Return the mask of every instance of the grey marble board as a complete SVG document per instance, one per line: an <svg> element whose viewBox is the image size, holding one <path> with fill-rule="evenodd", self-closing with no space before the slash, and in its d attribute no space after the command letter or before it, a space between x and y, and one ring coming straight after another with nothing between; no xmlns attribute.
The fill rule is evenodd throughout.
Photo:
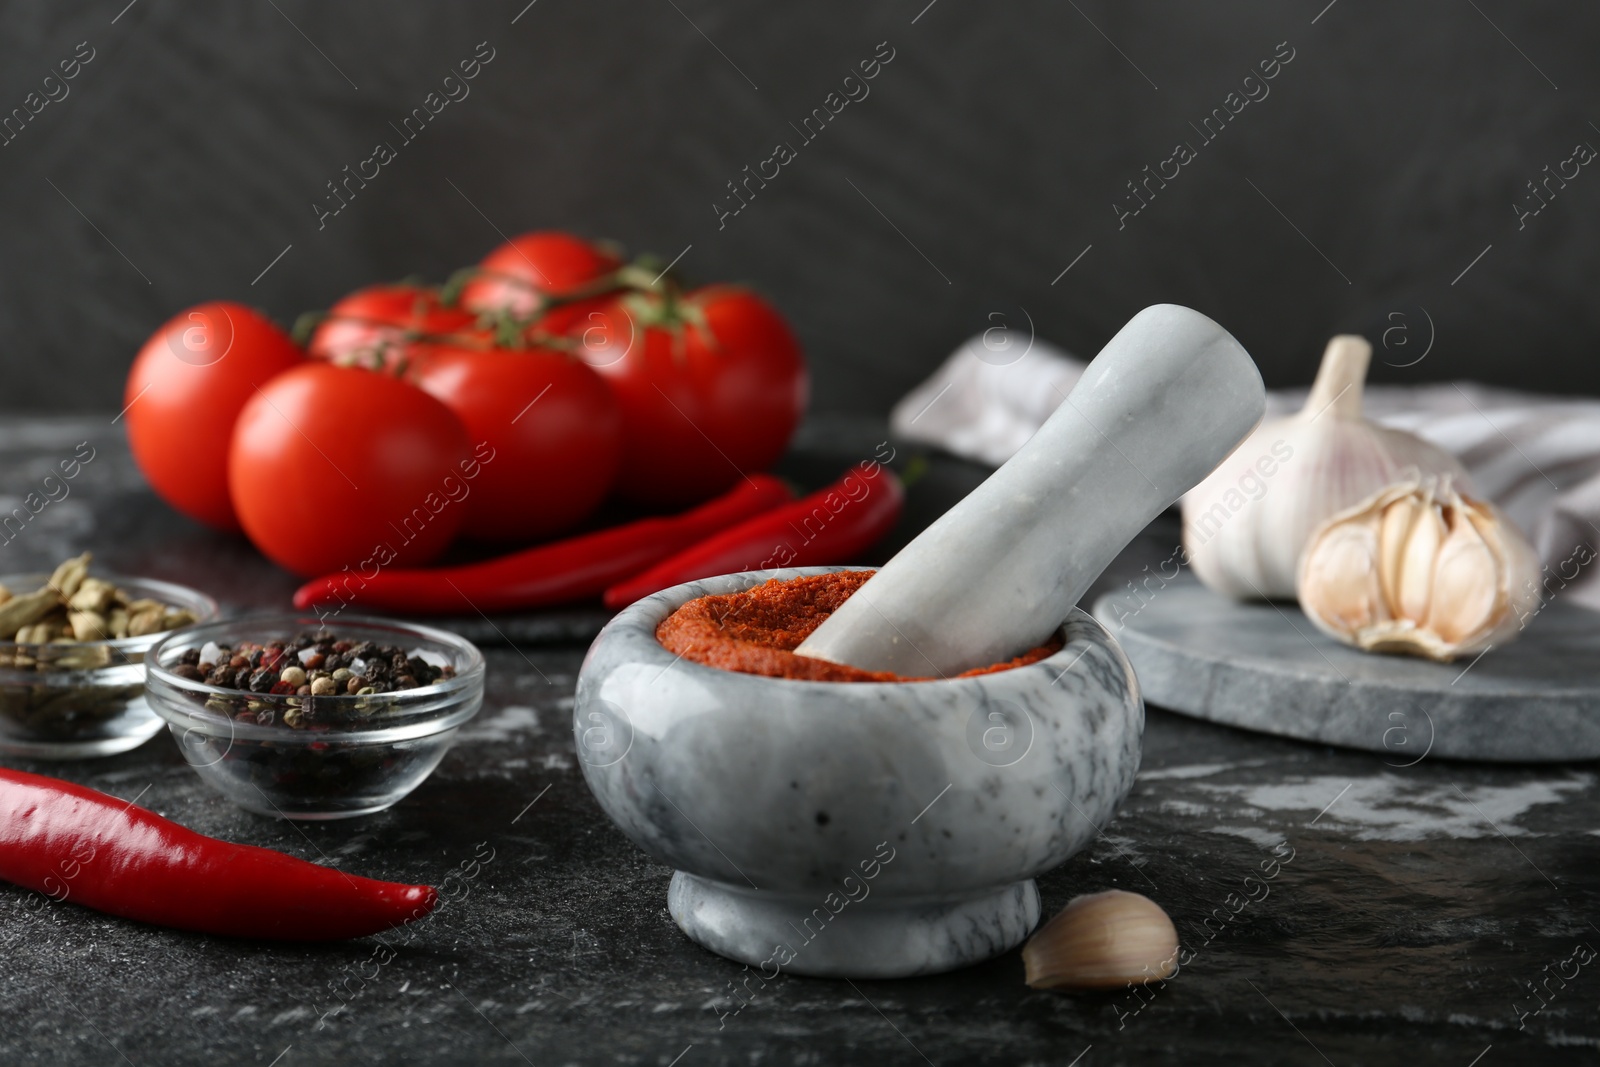
<svg viewBox="0 0 1600 1067"><path fill-rule="evenodd" d="M1203 719L1270 734L1382 752L1392 766L1406 767L1426 757L1502 761L1563 761L1600 758L1600 614L1558 600L1546 605L1515 642L1490 647L1480 658L1445 665L1410 657L1363 653L1321 634L1293 604L1239 604L1186 578L1169 584L1141 603L1130 594L1106 594L1095 602L1094 613L1116 636L1135 668L1146 702Z"/></svg>

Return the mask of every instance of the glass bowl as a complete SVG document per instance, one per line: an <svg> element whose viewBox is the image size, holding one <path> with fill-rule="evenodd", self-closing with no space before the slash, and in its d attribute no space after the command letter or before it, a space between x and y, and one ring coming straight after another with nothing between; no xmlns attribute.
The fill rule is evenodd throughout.
<svg viewBox="0 0 1600 1067"><path fill-rule="evenodd" d="M162 721L148 708L144 690L146 653L173 630L135 637L97 641L46 644L0 641L0 753L36 759L70 759L113 755L138 747L161 730ZM138 599L147 597L192 612L202 624L216 617L218 609L215 600L195 590L158 580L96 574ZM14 591L41 588L49 581L50 573L0 575L0 583Z"/></svg>
<svg viewBox="0 0 1600 1067"><path fill-rule="evenodd" d="M297 820L324 820L361 816L386 809L411 792L433 771L455 740L459 727L477 714L483 699L486 662L474 644L440 629L379 618L344 616L328 626L313 615L255 615L176 631L151 651L145 680L150 707L166 722L184 757L202 779L240 807L259 814ZM392 645L438 666L453 666L456 675L422 687L371 694L311 696L247 692L208 684L174 673L185 653L213 643L235 649L241 642L289 641L308 631L326 631L338 640Z"/></svg>

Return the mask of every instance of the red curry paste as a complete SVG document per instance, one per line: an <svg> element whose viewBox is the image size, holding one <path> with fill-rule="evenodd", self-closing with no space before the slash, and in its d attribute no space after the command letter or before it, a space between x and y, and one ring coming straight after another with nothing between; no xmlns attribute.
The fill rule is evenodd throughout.
<svg viewBox="0 0 1600 1067"><path fill-rule="evenodd" d="M687 659L717 668L769 676L812 681L851 682L897 682L937 680L870 671L800 655L792 651L872 575L873 571L843 571L784 580L775 579L740 593L700 597L681 606L659 625L655 635L666 649ZM1052 655L1063 646L1058 636L1049 642L1012 659L961 673L960 678L1026 666Z"/></svg>

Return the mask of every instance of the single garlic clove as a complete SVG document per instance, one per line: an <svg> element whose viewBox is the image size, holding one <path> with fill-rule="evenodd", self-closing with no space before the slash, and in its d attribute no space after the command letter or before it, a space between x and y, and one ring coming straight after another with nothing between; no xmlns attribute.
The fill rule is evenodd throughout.
<svg viewBox="0 0 1600 1067"><path fill-rule="evenodd" d="M1418 516L1418 510L1409 499L1399 499L1378 514L1378 538L1379 550L1382 554L1378 561L1378 583L1384 591L1384 603L1398 603L1400 599L1400 576L1405 570L1405 545Z"/></svg>
<svg viewBox="0 0 1600 1067"><path fill-rule="evenodd" d="M1377 550L1381 553L1379 562L1380 578L1383 596L1386 603L1397 603L1401 600L1400 585L1404 564L1406 547L1421 510L1418 502L1408 498L1401 498L1378 511L1373 517L1379 524L1377 535Z"/></svg>
<svg viewBox="0 0 1600 1067"><path fill-rule="evenodd" d="M1113 989L1168 978L1177 971L1178 940L1173 923L1159 905L1140 894L1113 890L1077 897L1030 938L1022 950L1027 984L1033 988L1090 991Z"/></svg>
<svg viewBox="0 0 1600 1067"><path fill-rule="evenodd" d="M1435 507L1431 489L1424 487L1420 495L1403 497L1388 506L1386 515L1391 512L1409 512L1412 520L1400 548L1399 571L1395 585L1395 594L1389 601L1394 614L1400 617L1420 620L1428 614L1434 575L1433 562L1448 534L1441 509Z"/></svg>
<svg viewBox="0 0 1600 1067"><path fill-rule="evenodd" d="M1514 639L1537 611L1543 599L1543 589L1540 582L1544 570L1537 552L1517 528L1490 506L1468 511L1469 518L1490 547L1503 569L1502 586L1504 597L1503 613L1493 630L1480 638L1486 643Z"/></svg>
<svg viewBox="0 0 1600 1067"><path fill-rule="evenodd" d="M1387 618L1383 585L1380 579L1380 529L1376 515L1367 521L1344 523L1317 542L1315 553L1309 553L1305 563L1306 573L1312 576L1310 580L1302 580L1302 607L1314 618L1325 618L1338 627L1352 631L1372 621Z"/></svg>
<svg viewBox="0 0 1600 1067"><path fill-rule="evenodd" d="M1448 643L1460 644L1493 625L1504 599L1501 567L1493 552L1474 524L1464 516L1458 516L1454 528L1437 550L1437 560L1433 567L1434 591L1425 616L1425 625Z"/></svg>

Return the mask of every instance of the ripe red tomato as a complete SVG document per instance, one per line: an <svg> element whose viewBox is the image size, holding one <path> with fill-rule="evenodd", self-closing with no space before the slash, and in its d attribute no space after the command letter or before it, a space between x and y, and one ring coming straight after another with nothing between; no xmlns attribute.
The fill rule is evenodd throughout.
<svg viewBox="0 0 1600 1067"><path fill-rule="evenodd" d="M181 512L218 529L232 532L241 529L227 490L227 452L235 420L244 404L274 376L303 361L303 355L287 334L256 311L236 303L214 302L192 307L169 320L145 343L134 361L125 387L125 422L134 459L159 496Z"/></svg>
<svg viewBox="0 0 1600 1067"><path fill-rule="evenodd" d="M311 362L279 375L259 391L240 411L228 455L228 479L239 520L255 546L278 564L301 575L330 574L348 565L362 573L387 565L412 566L428 562L446 547L463 521L469 484L480 466L470 455L467 435L458 418L436 398L393 377L359 368Z"/></svg>
<svg viewBox="0 0 1600 1067"><path fill-rule="evenodd" d="M607 249L562 231L540 231L517 236L490 252L479 264L482 273L470 280L462 290L461 305L474 312L504 312L516 318L526 318L538 310L543 295L565 296L601 279L622 265L619 256Z"/></svg>
<svg viewBox="0 0 1600 1067"><path fill-rule="evenodd" d="M589 515L611 490L622 457L622 422L618 405L605 381L575 356L547 349L477 351L443 345L417 346L409 379L446 404L460 418L473 442L488 442L495 459L484 464L465 503L464 534L496 540L544 538L570 528Z"/></svg>
<svg viewBox="0 0 1600 1067"><path fill-rule="evenodd" d="M607 379L617 396L624 418L624 457L617 487L622 495L645 504L679 506L707 499L731 486L745 472L764 469L781 455L805 409L809 383L802 353L788 325L775 309L749 290L713 285L680 297L640 292L615 299L609 308L570 325L581 356Z"/></svg>
<svg viewBox="0 0 1600 1067"><path fill-rule="evenodd" d="M420 337L439 337L471 329L477 320L475 314L462 308L442 304L436 289L407 284L382 284L359 289L338 301L312 334L308 346L309 356L335 362L358 362L393 370L403 361L411 342Z"/></svg>

